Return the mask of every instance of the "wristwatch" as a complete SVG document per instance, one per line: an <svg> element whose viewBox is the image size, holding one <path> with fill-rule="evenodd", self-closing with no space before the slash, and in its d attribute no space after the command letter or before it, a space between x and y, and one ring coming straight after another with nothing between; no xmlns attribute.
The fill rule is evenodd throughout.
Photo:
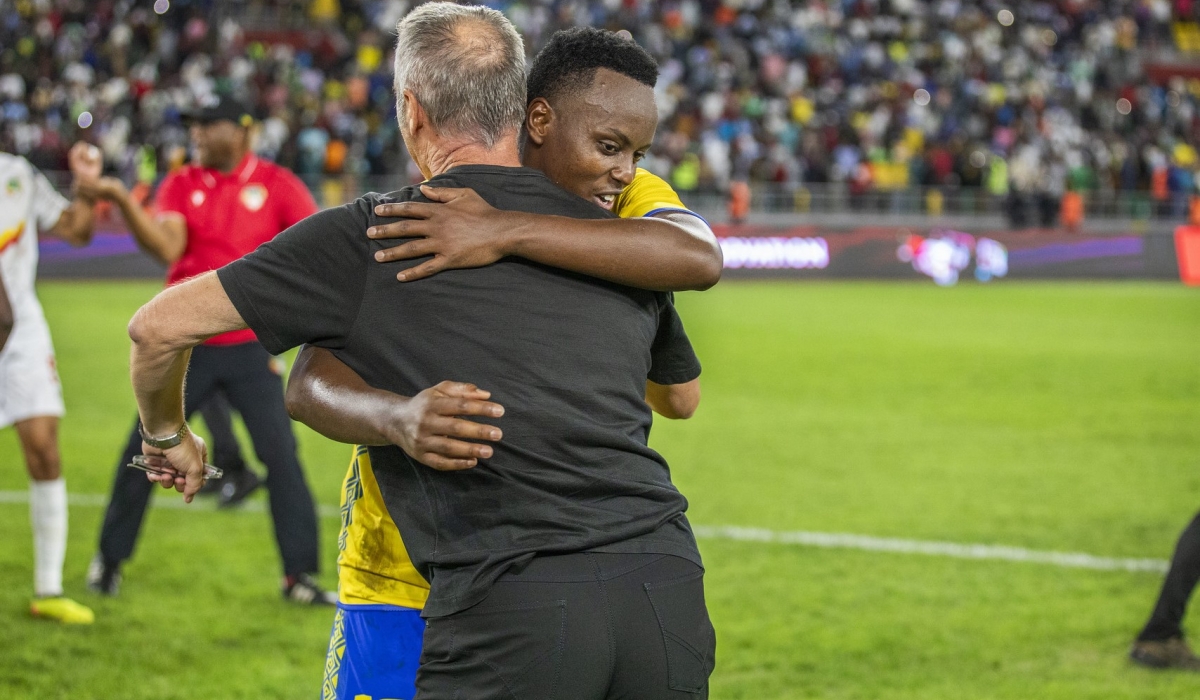
<svg viewBox="0 0 1200 700"><path fill-rule="evenodd" d="M189 434L189 429L186 422L174 433L163 437L155 437L148 434L139 420L138 428L141 438L148 445L157 449L166 449L180 445L185 437Z"/></svg>

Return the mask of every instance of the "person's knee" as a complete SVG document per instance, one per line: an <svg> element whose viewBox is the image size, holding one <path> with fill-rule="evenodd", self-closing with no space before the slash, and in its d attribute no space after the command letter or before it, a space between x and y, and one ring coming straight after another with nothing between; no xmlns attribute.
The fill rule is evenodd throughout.
<svg viewBox="0 0 1200 700"><path fill-rule="evenodd" d="M33 419L24 424L17 426L29 474L31 478L37 481L55 480L61 476L61 463L57 435L57 422L45 419Z"/></svg>
<svg viewBox="0 0 1200 700"><path fill-rule="evenodd" d="M49 481L57 479L61 476L61 459L56 440L38 443L26 452L27 465L30 476L36 481Z"/></svg>

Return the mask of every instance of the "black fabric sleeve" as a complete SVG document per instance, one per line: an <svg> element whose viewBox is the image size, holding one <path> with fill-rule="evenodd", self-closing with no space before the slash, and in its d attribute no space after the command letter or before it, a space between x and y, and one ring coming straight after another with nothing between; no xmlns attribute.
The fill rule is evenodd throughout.
<svg viewBox="0 0 1200 700"><path fill-rule="evenodd" d="M304 343L335 349L342 347L355 323L363 297L367 266L371 261L366 231L373 202L365 197L344 206L329 209L305 218L250 254L218 270L218 276L232 303L269 352L278 354Z"/></svg>
<svg viewBox="0 0 1200 700"><path fill-rule="evenodd" d="M658 384L665 385L682 384L696 379L701 374L701 365L687 336L681 319L674 306L672 294L668 293L660 297L659 325L651 350L652 364L648 379Z"/></svg>

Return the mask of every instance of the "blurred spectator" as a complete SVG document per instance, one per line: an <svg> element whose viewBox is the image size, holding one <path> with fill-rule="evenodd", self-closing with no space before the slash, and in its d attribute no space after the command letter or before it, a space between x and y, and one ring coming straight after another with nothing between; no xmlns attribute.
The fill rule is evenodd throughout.
<svg viewBox="0 0 1200 700"><path fill-rule="evenodd" d="M390 30L405 3L320 0L315 2L184 0L158 0L152 3L127 0L34 0L0 5L0 114L0 147L25 155L42 168L61 170L69 138L79 135L100 145L111 168L129 182L166 175L174 152L188 144L179 114L216 92L229 93L254 104L262 119L255 150L302 173L385 174L404 170L391 93Z"/></svg>
<svg viewBox="0 0 1200 700"><path fill-rule="evenodd" d="M1147 204L1182 217L1197 186L1194 144L1200 132L1200 81L1151 82L1141 69L1150 51L1200 51L1200 3L1178 0L818 0L806 1L718 0L525 0L489 2L505 11L524 34L531 56L556 29L579 24L628 29L661 63L657 94L661 121L654 152L643 164L682 190L728 192L731 182L744 181L795 190L805 183L843 183L856 198L918 185L945 188L974 186L1006 201L1014 226L1054 219L1067 186L1077 192L1151 192ZM187 144L178 112L214 91L227 91L256 105L263 119L256 150L305 175L411 175L397 135L390 83L392 27L413 3L403 0L94 0L25 0L0 6L0 149L22 154L45 169L62 169L66 146L84 133L104 149L109 163L129 181L168 171L168 151Z"/></svg>

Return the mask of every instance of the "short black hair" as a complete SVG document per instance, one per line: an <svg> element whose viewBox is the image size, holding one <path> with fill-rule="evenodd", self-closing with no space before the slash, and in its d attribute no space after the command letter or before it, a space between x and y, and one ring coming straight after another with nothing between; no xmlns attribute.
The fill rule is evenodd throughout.
<svg viewBox="0 0 1200 700"><path fill-rule="evenodd" d="M597 69L605 68L624 75L653 88L658 78L658 65L654 58L635 42L610 31L589 27L576 27L555 33L533 61L527 83L527 103L538 97L550 100L562 95L580 91L590 86Z"/></svg>

